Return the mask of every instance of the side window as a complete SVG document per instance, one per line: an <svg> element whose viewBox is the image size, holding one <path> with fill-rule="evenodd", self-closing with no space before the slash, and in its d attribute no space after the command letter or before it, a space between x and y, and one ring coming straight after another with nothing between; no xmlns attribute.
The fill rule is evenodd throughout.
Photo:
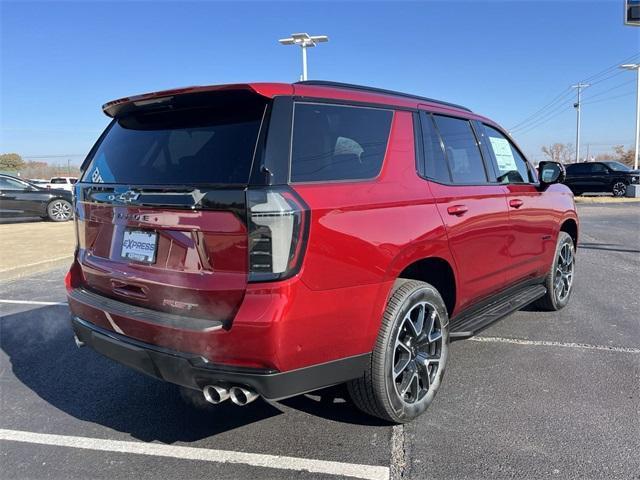
<svg viewBox="0 0 640 480"><path fill-rule="evenodd" d="M478 183L487 183L487 178L485 168L475 135L469 121L462 119L437 115L434 115L435 122L445 147L445 151L451 174L454 183L465 183L469 184Z"/></svg>
<svg viewBox="0 0 640 480"><path fill-rule="evenodd" d="M27 185L19 181L4 177L0 177L0 189L5 190L25 190L27 187Z"/></svg>
<svg viewBox="0 0 640 480"><path fill-rule="evenodd" d="M295 103L294 115L290 181L296 182L367 179L376 177L380 172L386 150L393 114L391 110L323 104Z"/></svg>
<svg viewBox="0 0 640 480"><path fill-rule="evenodd" d="M447 183L451 182L451 178L449 170L438 133L437 133L433 119L431 115L422 111L420 114L423 142L423 150L425 166L425 175L429 178L440 182Z"/></svg>
<svg viewBox="0 0 640 480"><path fill-rule="evenodd" d="M589 173L587 164L572 164L567 167L567 173L573 175L581 175Z"/></svg>
<svg viewBox="0 0 640 480"><path fill-rule="evenodd" d="M500 132L494 128L484 124L485 134L489 141L489 145L493 154L498 170L498 181L502 183L529 183L531 180L527 163L509 140Z"/></svg>
<svg viewBox="0 0 640 480"><path fill-rule="evenodd" d="M607 169L603 165L598 163L595 163L590 165L590 170L592 174L605 174L607 173Z"/></svg>

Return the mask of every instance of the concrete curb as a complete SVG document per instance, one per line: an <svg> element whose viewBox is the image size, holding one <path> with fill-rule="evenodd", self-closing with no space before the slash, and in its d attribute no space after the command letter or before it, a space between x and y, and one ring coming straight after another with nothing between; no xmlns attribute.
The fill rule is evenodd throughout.
<svg viewBox="0 0 640 480"><path fill-rule="evenodd" d="M609 204L632 203L640 203L640 198L626 197L574 197L575 203L580 204Z"/></svg>
<svg viewBox="0 0 640 480"><path fill-rule="evenodd" d="M67 256L59 257L29 264L2 270L0 270L0 281L14 280L33 274L55 269L56 268L71 264L74 256L68 255Z"/></svg>

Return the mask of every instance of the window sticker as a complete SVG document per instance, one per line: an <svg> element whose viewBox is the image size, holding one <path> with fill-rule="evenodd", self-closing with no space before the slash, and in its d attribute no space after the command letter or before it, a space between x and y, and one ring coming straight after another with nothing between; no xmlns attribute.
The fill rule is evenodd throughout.
<svg viewBox="0 0 640 480"><path fill-rule="evenodd" d="M93 183L114 183L114 177L106 161L106 157L104 153L102 153L93 161L93 169L90 174L90 178Z"/></svg>
<svg viewBox="0 0 640 480"><path fill-rule="evenodd" d="M514 171L518 170L509 141L503 138L491 137L490 138L491 145L497 161L498 167L501 172Z"/></svg>

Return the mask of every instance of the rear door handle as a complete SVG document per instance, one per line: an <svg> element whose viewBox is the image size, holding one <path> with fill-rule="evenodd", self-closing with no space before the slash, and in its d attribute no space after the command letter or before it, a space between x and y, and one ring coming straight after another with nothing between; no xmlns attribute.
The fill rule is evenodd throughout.
<svg viewBox="0 0 640 480"><path fill-rule="evenodd" d="M447 212L451 215L457 216L461 216L465 214L468 210L468 209L466 205L452 205L447 208Z"/></svg>
<svg viewBox="0 0 640 480"><path fill-rule="evenodd" d="M525 203L521 200L519 199L513 199L509 201L509 205L514 208L519 208Z"/></svg>

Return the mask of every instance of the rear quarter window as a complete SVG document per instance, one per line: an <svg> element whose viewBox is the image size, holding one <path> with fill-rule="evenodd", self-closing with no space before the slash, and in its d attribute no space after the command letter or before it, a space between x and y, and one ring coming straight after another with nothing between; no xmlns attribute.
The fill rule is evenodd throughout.
<svg viewBox="0 0 640 480"><path fill-rule="evenodd" d="M290 180L296 182L332 181L370 179L376 177L380 172L385 154L393 115L391 110L363 107L305 103L296 103L294 111Z"/></svg>

